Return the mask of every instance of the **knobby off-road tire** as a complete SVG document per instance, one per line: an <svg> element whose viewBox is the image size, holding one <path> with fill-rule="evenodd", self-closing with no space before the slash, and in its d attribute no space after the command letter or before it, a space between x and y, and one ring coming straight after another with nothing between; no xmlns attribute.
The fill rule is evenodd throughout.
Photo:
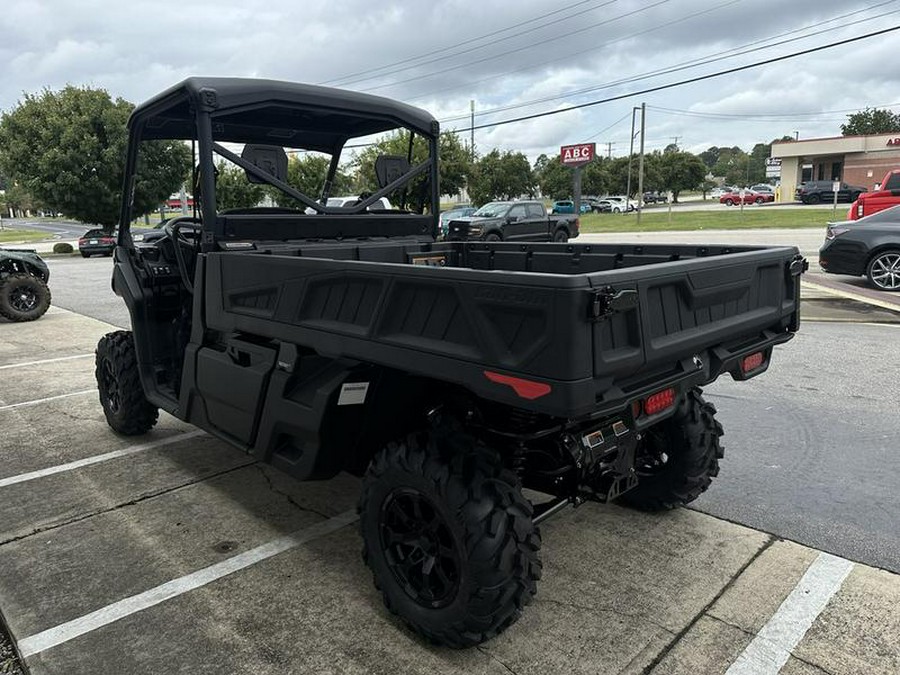
<svg viewBox="0 0 900 675"><path fill-rule="evenodd" d="M533 524L531 504L523 497L516 474L503 467L498 454L458 431L438 431L410 435L405 441L390 444L374 457L364 478L359 507L364 560L373 573L375 585L382 593L385 607L402 618L411 629L433 642L456 648L472 646L488 640L512 625L532 598L542 569L538 554L541 544L539 529Z"/></svg>
<svg viewBox="0 0 900 675"><path fill-rule="evenodd" d="M0 315L11 321L18 322L32 321L42 317L49 307L51 302L51 293L45 282L39 278L27 273L8 274L0 283Z"/></svg>
<svg viewBox="0 0 900 675"><path fill-rule="evenodd" d="M671 509L693 501L708 488L713 477L717 476L719 471L719 460L724 456L720 438L724 433L722 425L715 420L716 407L703 399L700 388L694 388L683 398L673 416L648 429L642 442L647 444L648 456L659 458L665 453L665 462L652 466L637 467L641 475L638 485L617 500L621 504L642 510L653 511Z"/></svg>
<svg viewBox="0 0 900 675"><path fill-rule="evenodd" d="M128 436L144 434L154 426L158 418L158 409L146 400L139 377L136 354L132 333L128 331L116 331L106 335L99 341L96 352L95 371L100 400L109 426L117 432Z"/></svg>

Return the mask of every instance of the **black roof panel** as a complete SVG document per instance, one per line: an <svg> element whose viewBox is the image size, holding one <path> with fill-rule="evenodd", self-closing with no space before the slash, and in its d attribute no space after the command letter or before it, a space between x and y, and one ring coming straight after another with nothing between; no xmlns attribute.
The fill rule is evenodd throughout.
<svg viewBox="0 0 900 675"><path fill-rule="evenodd" d="M141 127L141 138L190 139L196 136L193 110L200 106L206 106L212 113L214 139L219 141L263 143L330 152L338 150L347 139L385 132L403 126L428 136L434 135L438 128L436 120L424 110L386 98L346 90L274 80L239 78L207 78L191 77L136 107L129 120L129 128L136 130Z"/></svg>

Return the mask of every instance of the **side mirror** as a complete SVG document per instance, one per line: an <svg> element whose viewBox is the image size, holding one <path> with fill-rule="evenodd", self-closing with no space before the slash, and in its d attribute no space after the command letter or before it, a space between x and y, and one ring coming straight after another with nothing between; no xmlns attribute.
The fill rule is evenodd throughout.
<svg viewBox="0 0 900 675"><path fill-rule="evenodd" d="M881 184L879 183L875 183L873 190L875 191L879 191L881 188Z"/></svg>
<svg viewBox="0 0 900 675"><path fill-rule="evenodd" d="M508 223L514 223L518 221L519 220L519 216L507 216L506 221Z"/></svg>

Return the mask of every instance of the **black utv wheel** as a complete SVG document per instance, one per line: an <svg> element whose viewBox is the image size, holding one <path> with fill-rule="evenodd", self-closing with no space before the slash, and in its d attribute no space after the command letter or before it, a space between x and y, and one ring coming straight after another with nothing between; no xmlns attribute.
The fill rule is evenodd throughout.
<svg viewBox="0 0 900 675"><path fill-rule="evenodd" d="M11 321L18 322L32 321L42 317L49 307L51 300L51 293L45 282L39 278L27 273L10 274L0 281L0 315Z"/></svg>
<svg viewBox="0 0 900 675"><path fill-rule="evenodd" d="M125 435L138 435L146 433L154 426L158 418L158 409L146 400L139 376L136 355L132 333L128 331L117 331L106 335L99 341L96 352L96 366L95 373L101 403L109 426L116 431Z"/></svg>
<svg viewBox="0 0 900 675"><path fill-rule="evenodd" d="M616 500L623 505L649 511L671 509L691 502L706 490L719 471L719 461L724 455L719 439L724 433L722 426L715 419L716 410L713 404L705 402L699 388L694 388L684 397L674 415L647 430L638 452L636 469L639 475L639 484Z"/></svg>
<svg viewBox="0 0 900 675"><path fill-rule="evenodd" d="M533 522L531 504L523 497L517 476L502 465L498 454L460 432L440 431L410 435L405 441L390 444L374 457L365 476L359 506L364 560L372 571L376 587L382 591L385 607L402 618L410 628L435 643L457 648L472 646L494 637L515 622L534 594L542 571L538 555L541 544L540 532Z"/></svg>

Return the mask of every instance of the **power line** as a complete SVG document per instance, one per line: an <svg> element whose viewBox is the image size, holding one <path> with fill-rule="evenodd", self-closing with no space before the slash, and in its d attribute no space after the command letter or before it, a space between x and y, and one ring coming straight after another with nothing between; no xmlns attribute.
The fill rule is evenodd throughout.
<svg viewBox="0 0 900 675"><path fill-rule="evenodd" d="M367 92L429 78L454 70L474 65L526 50L534 50L534 45L527 45L490 56L449 67L444 69L398 81L382 84L366 88L362 90ZM567 37L604 25L638 14L642 13L673 0L658 0L654 3L626 13L610 19L598 22L574 31L569 31L562 35L555 36L556 38Z"/></svg>
<svg viewBox="0 0 900 675"><path fill-rule="evenodd" d="M561 109L546 111L457 130L465 131L485 129L559 114L606 103L674 88L763 66L822 51L868 39L900 30L900 25L814 47L748 64L727 69L713 73L698 76L671 83L663 84L636 91L574 105Z"/></svg>
<svg viewBox="0 0 900 675"><path fill-rule="evenodd" d="M328 84L339 83L343 86L401 72L472 52L518 37L573 18L589 12L615 3L620 0L608 0L595 7L591 7L552 21L544 22L539 26L504 37L489 43L472 47L458 52L415 64L409 64L409 62L437 54L455 50L461 46L482 40L546 18L573 8L597 0L583 0L573 4L502 29L496 30L478 37L469 39L444 48L375 68L367 70L351 75L324 81L320 84ZM370 76L364 76L380 70L386 71ZM388 70L399 65L405 66L392 70Z"/></svg>
<svg viewBox="0 0 900 675"><path fill-rule="evenodd" d="M779 38L845 18L865 10L859 10L804 27L752 42L727 50L682 62L673 66L643 73L600 85L583 88L557 96L545 97L487 110L480 113L481 117L540 103L554 101L652 78L661 75L669 74L709 64L809 38L869 21L897 12L896 10L877 15L788 39L747 49L746 48L764 42L770 42ZM444 119L443 122L465 119L464 115ZM880 4L888 4L897 0L889 0Z"/></svg>
<svg viewBox="0 0 900 675"><path fill-rule="evenodd" d="M809 117L819 117L823 115L860 112L860 108L803 112L789 113L710 113L706 112L653 106L647 106L651 109L666 114L701 118L718 119L736 119L745 120L749 118L757 118L763 121L796 121L800 118ZM877 108L889 108L900 106L900 102L873 106Z"/></svg>

